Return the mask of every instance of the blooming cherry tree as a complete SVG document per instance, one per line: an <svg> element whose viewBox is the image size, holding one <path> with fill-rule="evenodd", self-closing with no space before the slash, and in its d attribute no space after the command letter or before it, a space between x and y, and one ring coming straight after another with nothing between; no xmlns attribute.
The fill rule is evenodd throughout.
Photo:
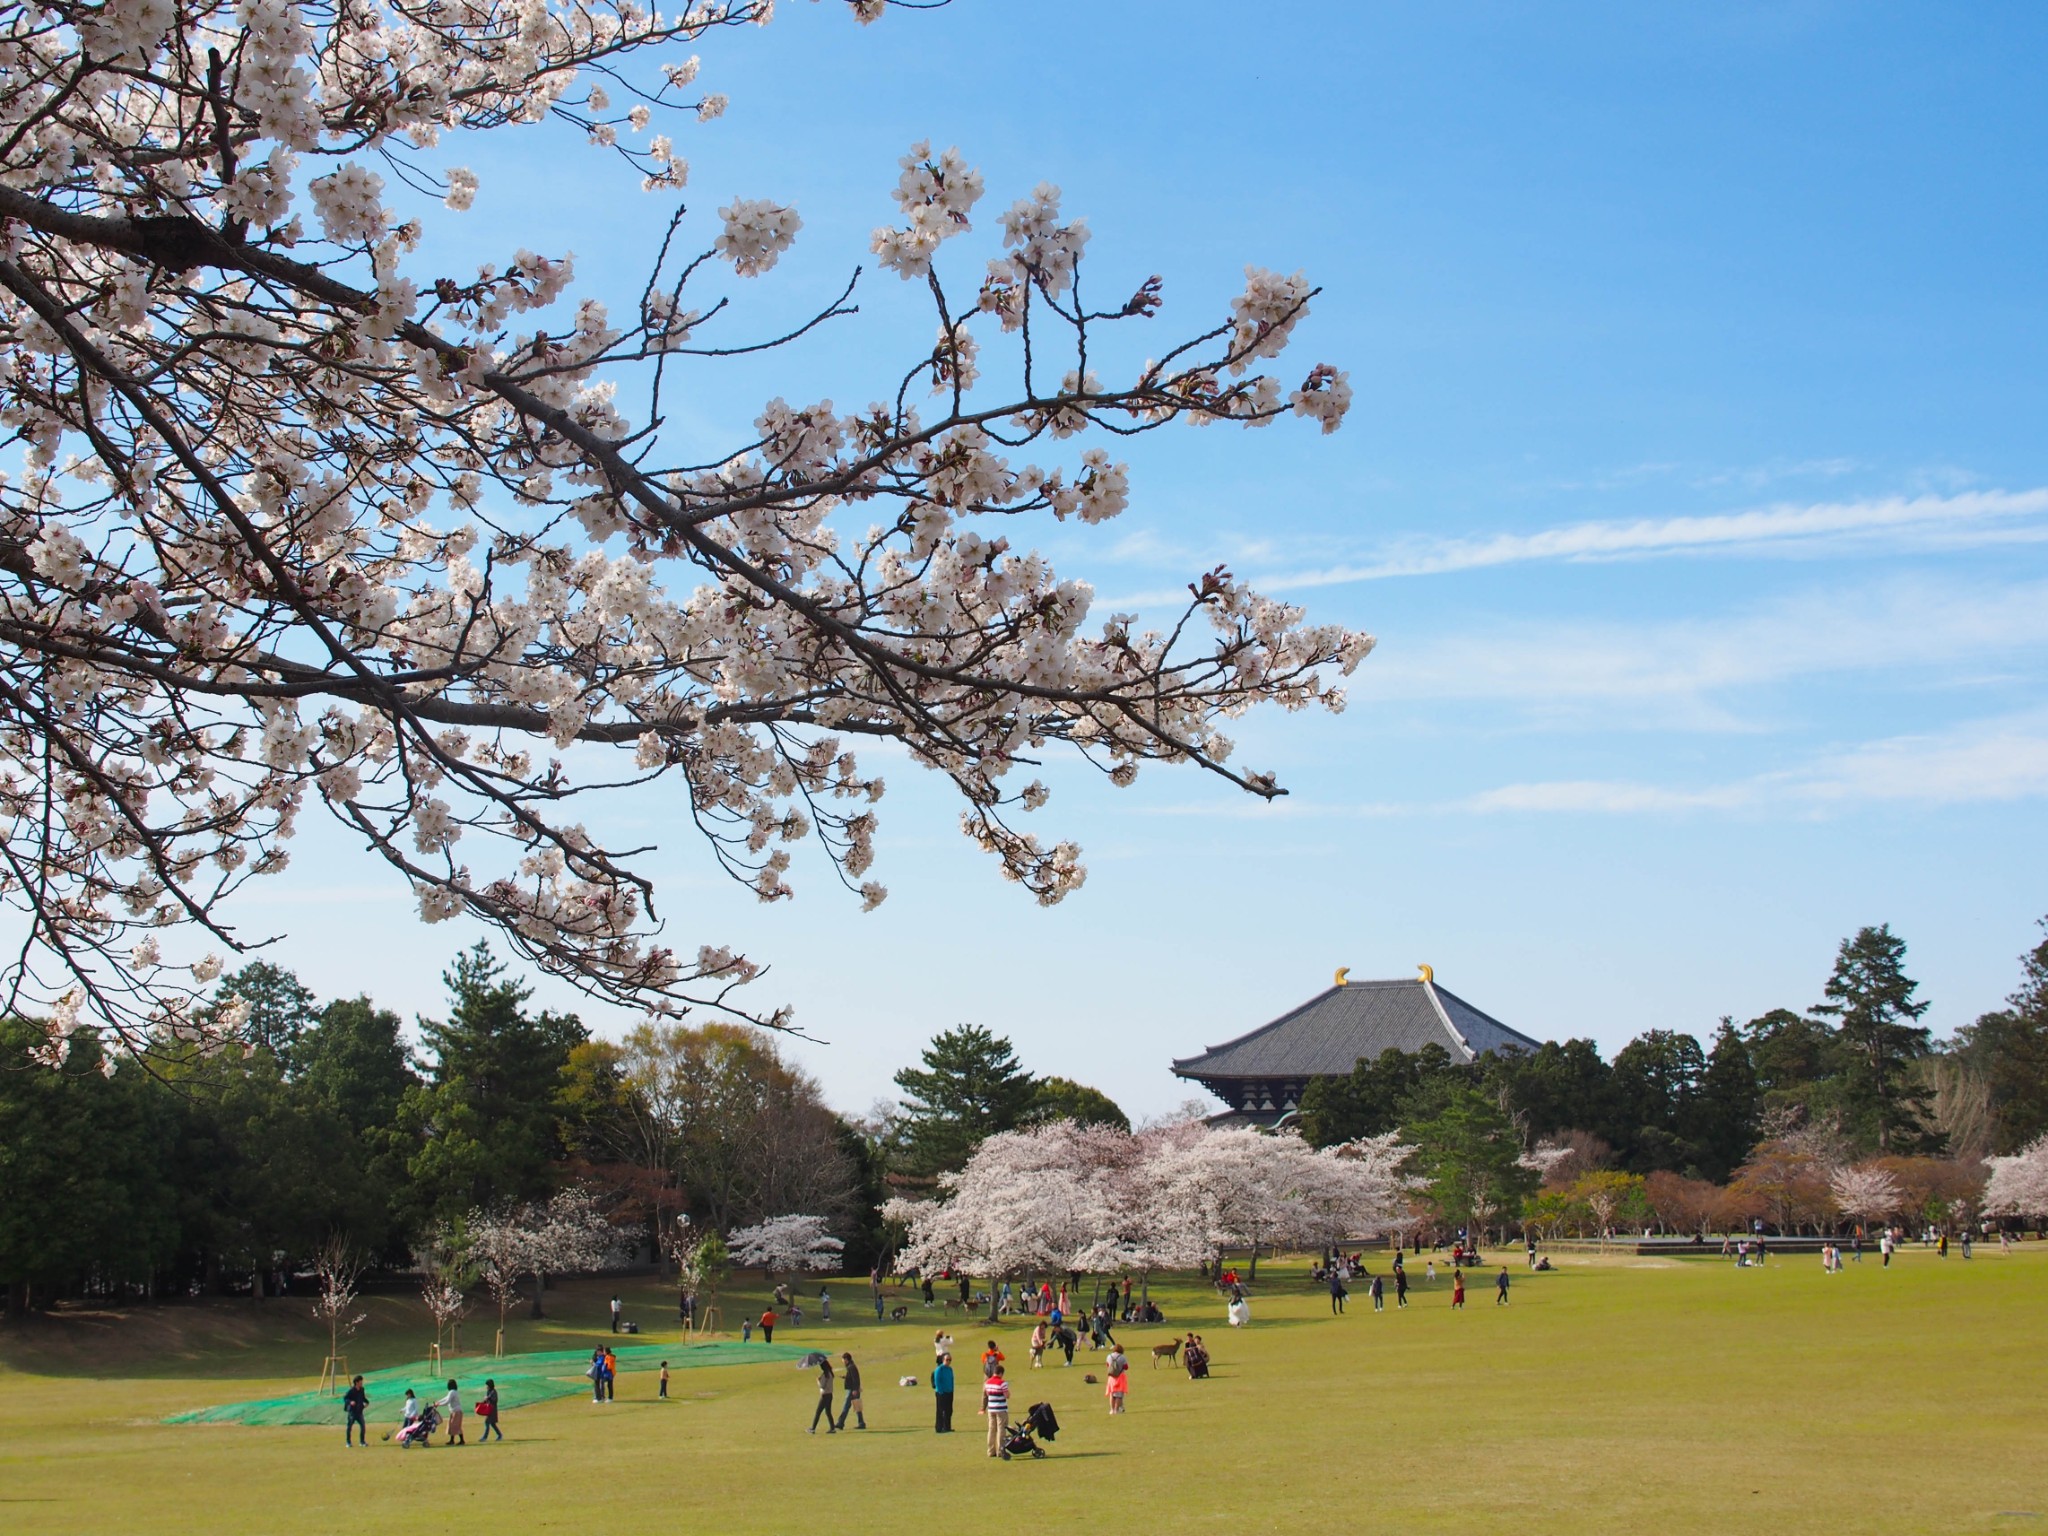
<svg viewBox="0 0 2048 1536"><path fill-rule="evenodd" d="M727 1252L731 1261L743 1266L762 1269L772 1275L807 1271L830 1273L838 1268L844 1248L843 1241L829 1234L827 1220L821 1216L792 1214L774 1217L757 1225L733 1230L727 1237Z"/></svg>
<svg viewBox="0 0 2048 1536"><path fill-rule="evenodd" d="M1880 1166L1862 1165L1835 1169L1829 1176L1829 1186L1835 1205L1843 1212L1853 1217L1877 1220L1900 1210L1905 1202L1899 1183L1892 1173Z"/></svg>
<svg viewBox="0 0 2048 1536"><path fill-rule="evenodd" d="M674 135L724 113L689 48L771 15L771 0L716 0L664 15L631 0L53 0L0 14L0 445L14 454L0 487L0 896L27 918L5 1005L48 1013L53 1044L93 1027L143 1049L159 1031L218 1043L240 1027L235 1009L201 1006L224 950L246 949L226 900L249 879L281 870L306 809L322 809L392 869L430 923L466 914L498 928L533 963L598 995L650 1008L726 1007L757 965L721 946L664 943L640 849L616 846L580 815L580 801L625 785L669 805L763 901L788 897L791 845L811 840L869 908L881 782L854 746L890 742L958 787L964 831L1040 902L1059 901L1085 877L1075 845L1022 829L1047 792L1029 770L1056 749L1127 785L1145 762L1191 763L1261 797L1282 792L1269 773L1236 765L1223 725L1258 703L1341 708L1332 675L1355 668L1373 642L1258 595L1218 566L1157 629L1093 609L1092 593L1021 542L1049 520L1099 524L1127 508L1132 488L1109 443L1176 422L1263 425L1290 413L1331 431L1351 400L1343 373L1272 374L1317 291L1303 278L1252 268L1242 291L1138 365L1110 344L1161 309L1156 277L1105 304L1082 297L1089 228L1042 184L997 216L995 254L963 282L944 247L975 238L984 182L957 151L913 145L872 248L883 270L931 295L937 339L911 345L866 406L774 398L726 451L691 460L663 448L662 422L719 357L791 340L744 331L734 285L773 272L803 221L774 197L731 197L705 222L676 205L638 300L620 314L573 292L570 260L521 248L466 274L424 260L428 223L462 215L486 189L456 158L475 135L517 127L583 138L658 196L675 199L690 171ZM796 332L851 314L842 293Z"/></svg>
<svg viewBox="0 0 2048 1536"><path fill-rule="evenodd" d="M2048 1135L2037 1139L2016 1155L1986 1158L1991 1170L1980 1209L1987 1216L2030 1216L2038 1220L2048 1217Z"/></svg>

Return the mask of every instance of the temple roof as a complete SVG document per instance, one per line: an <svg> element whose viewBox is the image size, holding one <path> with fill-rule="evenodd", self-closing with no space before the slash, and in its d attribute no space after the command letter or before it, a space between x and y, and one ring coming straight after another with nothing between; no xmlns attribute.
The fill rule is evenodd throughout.
<svg viewBox="0 0 2048 1536"><path fill-rule="evenodd" d="M1502 1048L1535 1051L1539 1042L1512 1029L1425 977L1410 979L1341 982L1256 1030L1173 1064L1175 1074L1190 1079L1298 1079L1349 1073L1360 1059L1375 1059L1389 1048L1412 1053L1431 1043L1442 1047L1457 1061L1467 1061Z"/></svg>

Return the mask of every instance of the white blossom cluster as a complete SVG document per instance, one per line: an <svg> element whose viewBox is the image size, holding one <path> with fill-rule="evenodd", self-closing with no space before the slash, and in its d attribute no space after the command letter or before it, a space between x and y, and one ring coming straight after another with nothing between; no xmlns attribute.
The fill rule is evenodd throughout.
<svg viewBox="0 0 2048 1536"><path fill-rule="evenodd" d="M1096 1273L1192 1267L1229 1246L1332 1243L1404 1228L1409 1221L1412 1183L1402 1170L1410 1151L1392 1134L1320 1150L1310 1148L1297 1133L1214 1128L1195 1122L1131 1133L1059 1121L986 1139L959 1173L943 1177L938 1200L892 1200L884 1215L909 1229L897 1268L960 1269L982 1277L1072 1268Z"/></svg>
<svg viewBox="0 0 2048 1536"><path fill-rule="evenodd" d="M845 1243L830 1235L826 1219L817 1215L789 1214L773 1217L757 1225L736 1229L728 1234L727 1245L732 1262L745 1267L762 1269L774 1275L801 1272L832 1272L839 1268Z"/></svg>
<svg viewBox="0 0 2048 1536"><path fill-rule="evenodd" d="M1126 379L1088 362L1091 335L1158 312L1156 277L1111 311L1084 309L1077 278L1089 233L1043 185L1002 216L1001 251L959 303L944 292L944 242L970 233L983 179L956 151L913 145L892 193L902 221L875 234L884 265L933 289L939 339L856 411L792 392L760 409L753 440L708 463L664 463L658 433L669 361L751 348L724 285L775 269L802 221L774 199L731 197L702 236L679 208L640 305L622 317L573 294L570 260L522 249L467 274L425 264L426 223L474 206L480 178L442 156L453 136L551 122L622 156L653 187L681 186L688 169L654 119L716 120L726 99L697 91L698 58L657 57L772 10L735 0L662 16L631 0L473 0L422 9L369 0L61 0L0 15L0 449L0 817L0 900L33 918L34 942L7 974L7 1005L46 1015L57 1061L77 1030L113 1031L132 1049L224 1046L247 1009L209 991L249 936L232 925L236 890L282 868L308 805L332 815L404 881L424 922L480 917L536 964L598 994L656 1009L709 1006L748 1016L732 995L761 968L717 944L665 945L649 876L574 801L629 784L702 833L718 862L765 901L791 895L796 850L809 846L872 909L881 779L862 764L861 741L893 742L960 790L963 830L1039 901L1056 902L1086 879L1078 848L1014 825L1048 800L1035 766L1062 749L1126 786L1146 762L1193 764L1260 796L1280 792L1268 774L1235 766L1224 723L1260 703L1333 709L1373 641L1256 594L1219 567L1192 583L1186 609L1155 628L1093 610L1093 591L1027 546L1031 517L1099 524L1131 506L1129 470L1082 434L1301 415L1331 430L1351 399L1343 374L1318 365L1293 392L1249 365L1282 352L1313 291L1256 269L1224 318ZM901 385L929 373L939 403L922 415Z"/></svg>
<svg viewBox="0 0 2048 1536"><path fill-rule="evenodd" d="M2039 1220L2048 1216L2048 1134L2038 1138L2015 1155L1990 1157L1985 1160L1991 1169L1979 1209L1987 1216L2023 1216Z"/></svg>

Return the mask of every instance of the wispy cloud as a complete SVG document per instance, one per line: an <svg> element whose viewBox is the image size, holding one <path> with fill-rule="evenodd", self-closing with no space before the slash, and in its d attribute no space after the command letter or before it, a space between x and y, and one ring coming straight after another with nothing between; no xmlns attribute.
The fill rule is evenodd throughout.
<svg viewBox="0 0 2048 1536"><path fill-rule="evenodd" d="M1641 815L1711 812L1784 813L1820 817L1888 803L1933 806L2011 802L2048 797L2048 710L1967 723L1942 732L1902 735L1817 754L1804 763L1716 783L1676 785L1629 780L1578 779L1514 783L1446 800L1331 804L1288 798L1272 804L1227 800L1145 808L1139 814L1172 817L1275 820L1378 819L1407 816L1548 814Z"/></svg>
<svg viewBox="0 0 2048 1536"><path fill-rule="evenodd" d="M1947 805L2009 802L2048 796L2048 714L2034 713L1969 724L1944 733L1900 736L1823 755L1804 765L1717 785L1678 787L1623 781L1580 780L1517 784L1486 791L1459 803L1457 808L1481 814L1522 813L1634 814L1724 810L1787 810L1819 815L1879 804Z"/></svg>
<svg viewBox="0 0 2048 1536"><path fill-rule="evenodd" d="M1909 579L1829 592L1806 592L1741 614L1655 623L1578 622L1506 624L1408 646L1397 640L1385 645L1349 682L1356 701L1490 701L1513 705L1526 715L1571 715L1597 709L1608 727L1670 726L1720 729L1737 723L1726 702L1735 692L1806 677L1863 672L1914 675L1945 668L1952 681L2048 649L2048 582L1972 583Z"/></svg>
<svg viewBox="0 0 2048 1536"><path fill-rule="evenodd" d="M2031 522L2048 514L2048 487L2018 492L1988 491L1773 506L1720 514L1617 521L1585 521L1525 534L1506 534L1396 546L1370 559L1256 577L1253 585L1275 592L1375 580L1444 574L1532 562L1586 562L1721 553L1792 552L1823 545L1833 550L1845 542L1927 542L1957 535L1978 543L1990 536L2029 540L2048 537L2048 531Z"/></svg>

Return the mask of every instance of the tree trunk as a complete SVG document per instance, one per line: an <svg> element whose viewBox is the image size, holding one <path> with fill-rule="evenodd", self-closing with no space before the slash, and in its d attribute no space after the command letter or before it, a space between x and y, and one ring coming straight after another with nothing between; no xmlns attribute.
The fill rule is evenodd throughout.
<svg viewBox="0 0 2048 1536"><path fill-rule="evenodd" d="M1257 1275L1257 1267L1260 1245L1255 1239L1251 1247L1247 1278L1252 1281L1256 1281Z"/></svg>
<svg viewBox="0 0 2048 1536"><path fill-rule="evenodd" d="M546 1316L543 1303L543 1294L546 1288L546 1276L535 1271L533 1277L535 1284L530 1306L529 1317L535 1319L540 1319Z"/></svg>

